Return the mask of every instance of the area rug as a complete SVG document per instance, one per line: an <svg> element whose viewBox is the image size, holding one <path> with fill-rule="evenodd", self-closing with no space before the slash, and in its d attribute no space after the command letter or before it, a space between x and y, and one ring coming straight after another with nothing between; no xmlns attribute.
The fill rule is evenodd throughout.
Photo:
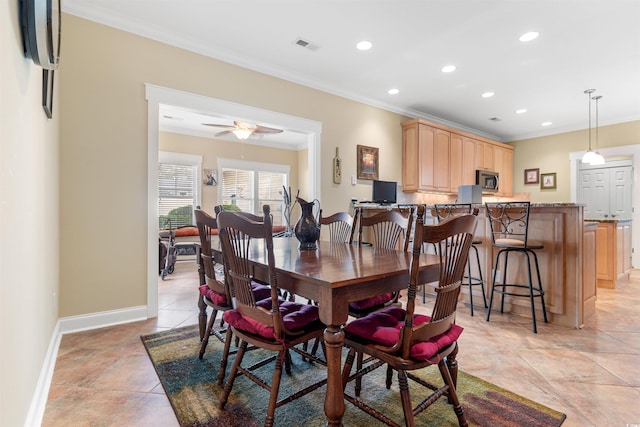
<svg viewBox="0 0 640 427"><path fill-rule="evenodd" d="M268 392L242 376L237 378L225 410L218 410L218 398L223 391L216 381L219 368L222 345L215 337L210 340L203 360L197 359L200 346L198 329L195 325L165 331L141 337L179 422L182 427L229 426L247 427L263 425L265 412L268 405ZM564 421L566 415L515 394L459 370L458 383L458 392L469 425L499 427L560 426ZM325 426L323 405L326 388L324 386L302 398L276 409L275 426ZM390 391L384 387L385 368L364 376L362 396L393 419L404 425L396 377ZM280 393L281 397L293 390L297 390L325 375L325 367L302 360L294 353L291 376L284 373ZM457 418L445 398L440 400L415 418L417 426L457 426ZM347 402L343 422L345 426L372 426L384 425ZM435 368L422 370L421 375L427 379L433 375L433 381L439 382L439 371ZM258 350L246 353L245 360L265 357L267 353ZM261 377L270 382L269 365L255 371ZM229 369L234 356L230 356Z"/></svg>

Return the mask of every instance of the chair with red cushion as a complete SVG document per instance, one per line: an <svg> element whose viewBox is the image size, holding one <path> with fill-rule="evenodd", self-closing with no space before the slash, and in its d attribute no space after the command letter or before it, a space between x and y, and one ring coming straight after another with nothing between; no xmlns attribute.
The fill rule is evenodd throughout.
<svg viewBox="0 0 640 427"><path fill-rule="evenodd" d="M270 209L268 205L263 205L264 222L256 222L236 212L223 211L217 216L222 251L235 309L224 311L223 318L229 326L225 343L225 350L230 344L232 334L240 338L241 342L218 406L224 410L238 372L271 392L265 423L266 427L274 424L275 408L303 396L327 383L325 378L285 398L278 400L283 361L288 358L289 351L294 351L313 361L326 365L324 361L296 347L322 335L325 327L319 319L318 306L280 300L276 274ZM268 274L271 296L266 300L258 301L252 291L253 269L249 256L253 244L262 244L267 257ZM272 379L266 381L258 377L252 366L243 366L242 362L248 345L276 352ZM265 361L260 361L258 365L263 366Z"/></svg>
<svg viewBox="0 0 640 427"><path fill-rule="evenodd" d="M442 396L446 396L458 418L459 426L468 425L456 392L457 374L457 340L463 329L455 323L457 302L477 219L473 214L453 217L436 225L424 225L424 208L422 204L418 210L418 220L414 239L412 260L408 272L410 278L408 287L406 309L394 306L352 321L345 328L345 344L349 349L343 371L343 384L345 388L345 399L376 418L390 425L400 425L383 414L384 409L378 410L348 393L346 387L348 383L385 364L397 372L404 416L407 426L415 426L414 418ZM415 314L415 301L419 277L419 263L422 243L437 244L440 262L439 279L436 289L436 298L431 316ZM443 381L443 384L429 384L412 372L437 364ZM351 371L356 352L366 353L376 360L351 375ZM426 395L420 394L420 401L416 406L412 406L408 379L424 387ZM385 385L390 388L390 381Z"/></svg>
<svg viewBox="0 0 640 427"><path fill-rule="evenodd" d="M203 358L210 336L213 335L224 343L226 331L222 317L220 319L220 329L216 329L214 325L218 312L223 312L232 308L231 292L224 278L224 273L219 269L216 275L215 263L211 240L213 235L217 235L217 220L202 210L195 209L195 217L201 243L200 255L202 260L201 264L204 269L204 283L199 285L199 306L201 307L199 319L201 335L201 346L198 358ZM257 299L261 300L269 297L271 292L269 287L255 281L253 288ZM230 352L223 352L218 382L222 383L226 369L227 359ZM212 308L211 316L207 322L206 306Z"/></svg>

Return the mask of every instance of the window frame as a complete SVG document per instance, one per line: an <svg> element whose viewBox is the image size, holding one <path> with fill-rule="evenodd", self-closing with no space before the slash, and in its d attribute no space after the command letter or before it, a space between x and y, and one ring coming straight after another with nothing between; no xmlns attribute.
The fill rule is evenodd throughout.
<svg viewBox="0 0 640 427"><path fill-rule="evenodd" d="M171 164L195 167L194 184L195 191L194 208L195 208L201 204L201 185L200 185L202 178L202 155L197 155L180 153L163 151L159 151L158 156L158 163ZM156 180L158 184L157 189L156 196L158 207L160 202L159 191L159 176L157 176ZM157 228L160 228L159 220L160 214L156 214Z"/></svg>

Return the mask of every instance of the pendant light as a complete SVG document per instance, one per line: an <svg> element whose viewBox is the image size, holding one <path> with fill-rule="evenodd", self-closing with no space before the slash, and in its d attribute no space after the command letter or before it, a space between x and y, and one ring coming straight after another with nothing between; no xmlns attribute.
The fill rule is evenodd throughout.
<svg viewBox="0 0 640 427"><path fill-rule="evenodd" d="M589 109L588 107L589 125L588 134L589 146L588 151L583 155L582 159L582 163L591 164L596 154L592 151L591 142L591 95L596 89L588 89L583 92L588 95Z"/></svg>
<svg viewBox="0 0 640 427"><path fill-rule="evenodd" d="M604 165L605 161L604 157L599 153L598 148L598 140L599 142L598 133L599 128L598 119L598 101L603 97L600 95L596 96L591 97L596 103L596 115L595 130L596 134L595 141L595 153L593 158L590 163L590 164L595 166L600 165Z"/></svg>

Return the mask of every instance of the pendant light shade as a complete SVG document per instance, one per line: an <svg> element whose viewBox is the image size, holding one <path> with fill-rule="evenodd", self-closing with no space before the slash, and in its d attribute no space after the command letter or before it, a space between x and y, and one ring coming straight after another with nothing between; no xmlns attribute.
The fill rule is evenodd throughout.
<svg viewBox="0 0 640 427"><path fill-rule="evenodd" d="M591 95L596 89L588 89L583 92L588 95L588 116L589 120L588 121L589 125L588 132L588 142L589 140L588 151L582 156L582 163L590 164L594 161L596 157L596 153L592 152L591 139Z"/></svg>

